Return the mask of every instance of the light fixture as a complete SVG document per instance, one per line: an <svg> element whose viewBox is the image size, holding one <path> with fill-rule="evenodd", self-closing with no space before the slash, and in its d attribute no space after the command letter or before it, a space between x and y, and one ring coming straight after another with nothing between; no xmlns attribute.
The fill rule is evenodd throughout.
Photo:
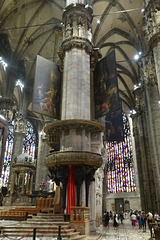
<svg viewBox="0 0 160 240"><path fill-rule="evenodd" d="M141 10L142 14L145 10L143 7Z"/></svg>
<svg viewBox="0 0 160 240"><path fill-rule="evenodd" d="M134 60L137 60L141 57L142 53L140 50L139 52L134 55Z"/></svg>
<svg viewBox="0 0 160 240"><path fill-rule="evenodd" d="M140 83L136 84L138 85L134 85L134 90L141 88L142 84Z"/></svg>
<svg viewBox="0 0 160 240"><path fill-rule="evenodd" d="M100 24L100 20L98 19L97 18L97 23Z"/></svg>
<svg viewBox="0 0 160 240"><path fill-rule="evenodd" d="M0 62L4 68L5 70L8 65L3 59L4 58L0 57Z"/></svg>
<svg viewBox="0 0 160 240"><path fill-rule="evenodd" d="M130 114L133 115L135 115L137 112L133 109L134 110L130 110Z"/></svg>
<svg viewBox="0 0 160 240"><path fill-rule="evenodd" d="M23 91L24 85L19 78L16 83L16 86L18 86L22 89L20 90Z"/></svg>
<svg viewBox="0 0 160 240"><path fill-rule="evenodd" d="M139 59L139 55L137 53L135 56L134 54L134 59L137 60Z"/></svg>

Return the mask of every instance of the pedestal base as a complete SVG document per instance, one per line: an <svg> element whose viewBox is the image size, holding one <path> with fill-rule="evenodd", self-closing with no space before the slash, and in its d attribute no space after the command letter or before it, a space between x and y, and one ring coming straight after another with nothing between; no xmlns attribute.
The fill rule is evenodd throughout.
<svg viewBox="0 0 160 240"><path fill-rule="evenodd" d="M90 234L90 221L70 221L70 223L73 228L77 228L77 231L80 232L81 235L84 235L89 236Z"/></svg>

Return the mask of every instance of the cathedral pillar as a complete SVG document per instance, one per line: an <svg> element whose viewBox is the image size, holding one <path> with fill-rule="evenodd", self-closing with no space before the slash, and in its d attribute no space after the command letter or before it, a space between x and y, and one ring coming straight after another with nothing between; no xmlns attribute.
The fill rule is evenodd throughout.
<svg viewBox="0 0 160 240"><path fill-rule="evenodd" d="M22 114L17 114L15 118L14 127L14 144L13 148L12 159L13 159L22 153L23 145L23 141L26 134L27 121L26 120Z"/></svg>
<svg viewBox="0 0 160 240"><path fill-rule="evenodd" d="M10 169L9 184L12 178L12 163L15 158L22 153L23 145L23 141L26 134L26 130L27 122L23 115L20 113L21 114L17 114L15 118L14 127L14 142L12 155L12 159Z"/></svg>
<svg viewBox="0 0 160 240"><path fill-rule="evenodd" d="M38 137L39 135L38 143L39 141L38 153L38 157L36 173L36 177L35 190L39 190L39 187L42 182L46 181L48 172L48 170L44 162L44 160L46 156L51 148L48 146L47 141L47 137L43 130L39 133Z"/></svg>
<svg viewBox="0 0 160 240"><path fill-rule="evenodd" d="M96 136L98 140L102 140L101 132L104 132L104 127L95 121L91 121L93 114L91 104L91 97L93 96L91 86L90 72L91 66L91 57L93 54L92 35L91 31L92 15L92 8L87 4L85 0L66 0L66 7L63 14L63 38L61 50L61 55L63 58L63 78L62 91L61 114L61 120L53 123L45 127L45 131L48 135L48 143L50 146L54 145L54 137L55 135L59 137L60 145L60 151L55 151L49 154L46 159L45 162L50 171L55 178L58 185L61 180L62 171L67 170L66 179L67 188L66 195L67 202L66 204L68 214L70 206L76 206L81 204L84 207L89 205L89 187L92 181L94 181L94 174L97 168L101 166L102 162L102 158L99 152L92 142L93 142L92 136ZM70 199L68 198L69 193L73 193ZM101 146L99 142L97 146ZM78 194L74 194L76 190Z"/></svg>
<svg viewBox="0 0 160 240"><path fill-rule="evenodd" d="M33 173L30 173L29 186L29 194L32 194L33 184Z"/></svg>
<svg viewBox="0 0 160 240"><path fill-rule="evenodd" d="M159 95L160 93L160 15L159 0L151 1L151 0L146 3L145 12L145 32L146 38L148 42L150 50L154 52L153 53L155 65L156 72L158 85L159 91Z"/></svg>
<svg viewBox="0 0 160 240"><path fill-rule="evenodd" d="M137 154L137 163L140 179L140 187L142 206L146 211L156 211L160 209L160 205L159 204L160 200L159 181L159 175L160 169L159 160L160 152L158 145L159 145L160 129L160 114L158 101L159 99L159 95L154 66L154 60L151 54L146 57L142 58L140 66L141 72L141 86L134 91L135 95L136 103L136 110L137 114L133 118L133 132L135 139L136 148Z"/></svg>

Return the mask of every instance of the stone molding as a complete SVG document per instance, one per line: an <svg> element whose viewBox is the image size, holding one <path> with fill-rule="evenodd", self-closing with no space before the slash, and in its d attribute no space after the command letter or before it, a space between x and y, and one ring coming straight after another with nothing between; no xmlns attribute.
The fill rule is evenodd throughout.
<svg viewBox="0 0 160 240"><path fill-rule="evenodd" d="M66 8L63 14L63 40L62 44L63 56L65 52L65 51L69 50L73 48L84 49L88 54L92 54L93 49L92 42L91 44L92 38L91 25L93 17L92 15L93 11L91 8L85 8L85 4L80 4L76 3L78 4L72 4L67 7Z"/></svg>
<svg viewBox="0 0 160 240"><path fill-rule="evenodd" d="M73 37L72 38L68 38L68 39L62 42L62 47L63 53L74 48L85 50L87 54L92 54L93 50L93 46L92 45L88 40L88 39L85 38Z"/></svg>
<svg viewBox="0 0 160 240"><path fill-rule="evenodd" d="M54 152L49 154L45 160L45 163L47 167L53 169L57 166L62 166L67 165L65 166L72 165L84 165L91 166L97 168L101 166L103 161L101 155L96 153L89 152L83 151L60 151L58 152Z"/></svg>
<svg viewBox="0 0 160 240"><path fill-rule="evenodd" d="M104 126L96 122L88 120L77 119L73 119L69 120L62 120L54 122L44 127L44 131L48 136L48 145L52 147L54 146L54 143L59 142L63 131L64 135L69 135L71 129L76 129L76 134L78 135L82 135L82 131L85 130L85 135L88 135L89 133L93 134L94 133L100 133L104 131Z"/></svg>
<svg viewBox="0 0 160 240"><path fill-rule="evenodd" d="M76 119L70 119L68 120L62 120L51 123L44 127L44 132L47 134L52 134L50 133L64 130L62 131L73 129L84 129L92 133L101 132L105 131L104 130L104 126L100 124L97 122L88 120Z"/></svg>
<svg viewBox="0 0 160 240"><path fill-rule="evenodd" d="M32 171L36 168L35 164L23 163L13 163L12 165L13 171L22 172L29 171L30 172L34 172Z"/></svg>
<svg viewBox="0 0 160 240"><path fill-rule="evenodd" d="M160 42L160 18L159 14L160 14L159 4L159 0L150 0L148 3L148 4L145 9L144 21L145 29L145 34L149 44L149 45L152 50L155 46L156 48L157 43Z"/></svg>
<svg viewBox="0 0 160 240"><path fill-rule="evenodd" d="M152 36L149 41L149 45L152 49L157 46L158 42L160 42L160 32L158 32ZM159 24L159 28L160 30L160 26Z"/></svg>

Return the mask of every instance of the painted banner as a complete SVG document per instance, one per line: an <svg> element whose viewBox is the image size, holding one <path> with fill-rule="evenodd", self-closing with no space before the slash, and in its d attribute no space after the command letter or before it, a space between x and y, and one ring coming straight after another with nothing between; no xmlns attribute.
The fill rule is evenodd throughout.
<svg viewBox="0 0 160 240"><path fill-rule="evenodd" d="M119 109L119 102L118 85L116 67L115 51L114 50L111 52L105 57L97 63L95 68L94 75L94 88L95 108L95 117L96 119L101 117L107 114L108 113L110 113Z"/></svg>
<svg viewBox="0 0 160 240"><path fill-rule="evenodd" d="M36 67L35 75L34 88L32 107L33 111L56 119L60 119L60 91L61 75L57 64L46 59L40 56L37 56Z"/></svg>
<svg viewBox="0 0 160 240"><path fill-rule="evenodd" d="M106 114L105 119L105 130L103 140L109 142L111 142L115 141L120 142L124 141L123 122L122 108L122 104L120 101L120 109L116 111Z"/></svg>

